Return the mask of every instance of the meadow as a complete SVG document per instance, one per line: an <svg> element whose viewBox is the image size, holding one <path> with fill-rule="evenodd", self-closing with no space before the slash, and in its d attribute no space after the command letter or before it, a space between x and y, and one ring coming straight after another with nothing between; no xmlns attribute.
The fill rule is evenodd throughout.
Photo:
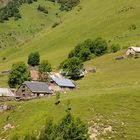
<svg viewBox="0 0 140 140"><path fill-rule="evenodd" d="M80 5L70 12L66 13L61 13L62 23L55 28L51 28L51 24L50 24L40 32L36 33L34 37L22 45L7 47L0 49L0 71L10 69L12 64L18 61L22 61L27 62L27 58L30 52L37 51L41 54L41 59L47 59L52 64L53 69L57 69L61 61L62 61L66 58L69 51L73 49L75 45L89 38L93 39L97 37L103 37L108 41L110 45L114 43L119 43L124 49L114 54L107 54L101 57L92 60L85 63L85 67L92 67L97 69L97 73L93 74L87 74L83 79L76 81L78 88L70 93L61 95L61 103L57 107L55 104L55 96L50 98L44 98L27 102L7 102L7 104L12 104L16 106L13 110L0 114L0 138L6 137L8 139L16 134L22 137L26 134L31 133L37 133L44 126L46 119L53 118L55 122L59 121L64 116L68 100L70 100L72 111L71 111L74 116L79 117L86 123L90 122L92 119L98 123L96 124L103 124L103 127L107 126L111 126L113 130L113 133L101 134L97 138L126 140L133 139L139 140L140 136L139 129L140 131L140 84L139 77L140 63L140 58L136 59L126 59L118 61L115 60L115 57L125 55L126 47L133 45L140 45L139 37L140 23L139 19L140 11L140 0L101 0L103 1L95 0L81 0ZM28 19L29 23L37 25L41 22L46 22L43 15L41 13L34 13L29 15L28 8L35 7L32 5L22 7L23 20L20 24L22 24L21 29L24 30L24 25L31 26L27 23ZM12 20L2 25L0 23L0 33L8 27L15 30L17 25ZM3 127L9 123L16 127L3 133ZM6 86L7 77L0 77L0 86L2 87ZM130 27L134 24L136 25L136 30L130 30ZM35 17L37 14L40 19L38 20L35 18L31 22L30 18ZM55 5L50 5L57 9ZM6 60L1 59L6 56ZM96 117L101 119L96 120ZM8 115L9 119L7 120Z"/></svg>
<svg viewBox="0 0 140 140"><path fill-rule="evenodd" d="M68 101L70 101L70 106L72 109L72 114L77 117L80 117L84 122L88 123L92 119L96 121L95 116L101 118L96 122L104 124L104 126L112 126L112 128L115 133L109 133L105 135L99 135L98 138L103 138L107 139L111 136L111 139L139 139L140 135L139 133L140 125L140 116L139 112L140 102L140 84L139 79L137 74L140 67L139 63L139 59L126 59L119 61L115 60L115 57L124 54L124 51L114 54L108 54L104 56L88 62L85 65L88 67L96 67L97 73L92 74L88 74L82 79L76 82L78 89L66 94L61 94L61 101L60 105L56 106L55 104L55 97L45 98L40 99L27 102L10 102L9 104L15 105L15 109L7 112L1 115L0 124L0 128L1 132L0 137L7 137L7 139L12 136L16 134L22 137L26 134L31 133L37 133L44 125L46 120L51 118L56 122L60 120L64 116ZM3 127L9 123L15 126L15 128L5 132L3 132ZM10 118L7 121L7 116Z"/></svg>
<svg viewBox="0 0 140 140"><path fill-rule="evenodd" d="M65 59L69 51L74 48L75 44L82 42L86 39L89 38L93 39L97 37L102 37L111 43L118 43L125 48L131 45L139 45L139 32L140 28L139 17L140 10L139 5L140 2L138 0L132 1L134 0L123 0L125 1L118 0L117 2L110 0L106 2L106 0L101 1L93 0L86 1L82 0L79 6L78 6L73 10L65 14L62 14L61 18L62 22L60 25L55 28L45 28L32 39L26 43L20 46L12 47L13 45L9 45L12 46L7 48L0 50L0 58L6 57L6 60L0 59L0 70L5 69L9 69L12 64L16 62L21 60L26 62L28 56L30 52L35 51L39 51L42 58L49 60L51 64L57 67L61 61ZM42 14L33 9L31 9L32 5L29 5L22 8L23 19L18 21L21 25L20 27L14 22L10 21L5 24L0 24L0 30L6 30L7 26L14 30L18 29L22 30L25 26L30 26L30 24L42 24L39 22L46 22L43 20L46 20ZM128 29L135 23L137 29L133 30ZM27 14L31 12L33 14ZM129 7L133 7L132 9ZM31 11L27 11L30 9ZM37 20L36 15L38 18ZM34 5L37 3L33 4Z"/></svg>

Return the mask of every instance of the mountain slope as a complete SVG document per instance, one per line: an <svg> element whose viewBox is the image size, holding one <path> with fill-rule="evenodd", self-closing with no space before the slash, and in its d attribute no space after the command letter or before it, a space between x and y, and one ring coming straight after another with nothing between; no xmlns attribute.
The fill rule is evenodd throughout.
<svg viewBox="0 0 140 140"><path fill-rule="evenodd" d="M46 119L53 118L55 122L62 118L65 113L68 100L71 102L72 114L81 118L84 122L89 123L92 119L99 128L99 134L98 139L104 138L105 139L140 139L140 132L139 134L140 127L140 84L139 79L140 59L126 59L119 61L114 60L117 56L121 56L125 54L125 49L115 54L108 54L85 63L86 66L91 67L97 67L97 73L87 75L82 79L76 82L79 88L69 94L61 94L61 103L59 106L55 106L55 97L48 98L44 98L27 102L11 102L6 104L11 104L16 105L14 110L12 110L0 115L0 139L5 137L8 139L15 134L16 134L22 137L26 134L34 132L38 134L38 132L43 126ZM15 48L7 48L0 50L0 70L9 69L13 62L21 61L21 60L26 62L28 54L33 51L39 51L41 55L41 58L48 59L50 63L52 63L55 69L63 59L65 59L69 51L78 43L83 41L88 38L93 38L100 36L105 38L112 43L118 43L125 47L129 45L135 45L139 44L139 37L140 23L139 19L140 11L140 0L100 0L81 0L81 4L74 9L74 10L63 15L61 24L55 28L45 29L28 42ZM15 128L5 132L3 132L4 126L9 123L15 126ZM111 127L112 131L106 134L101 133L104 129L102 131L102 127L106 128ZM4 85L7 77L0 77L0 85ZM136 27L136 30L130 30L130 28L134 23ZM2 60L3 57L6 57L6 60Z"/></svg>
<svg viewBox="0 0 140 140"><path fill-rule="evenodd" d="M122 0L114 1L110 0L106 1L106 0L101 1L95 0L90 0L87 2L86 0L82 0L80 5L74 10L68 13L62 18L63 21L64 22L57 27L53 29L45 30L29 42L21 46L14 48L9 48L5 49L0 52L0 58L7 57L7 61L0 60L0 69L7 69L12 63L17 61L22 60L26 61L28 54L33 51L39 51L42 57L42 58L46 58L53 64L58 66L59 62L60 62L66 57L68 52L78 43L88 38L94 38L100 36L105 38L113 43L116 42L124 46L135 45L139 44L139 32L140 28L139 16L140 12L139 7L140 3L138 0L132 1L134 0L128 0L120 1ZM129 30L134 23L137 27L136 30Z"/></svg>

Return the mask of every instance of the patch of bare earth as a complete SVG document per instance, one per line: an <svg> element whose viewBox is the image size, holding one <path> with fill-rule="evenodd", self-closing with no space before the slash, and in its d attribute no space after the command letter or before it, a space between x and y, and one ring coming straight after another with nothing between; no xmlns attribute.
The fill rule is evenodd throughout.
<svg viewBox="0 0 140 140"><path fill-rule="evenodd" d="M112 139L114 134L118 133L116 131L111 124L111 123L110 121L105 119L102 115L98 114L93 118L93 119L89 121L89 124L88 133L91 140L104 140L104 138L108 139Z"/></svg>

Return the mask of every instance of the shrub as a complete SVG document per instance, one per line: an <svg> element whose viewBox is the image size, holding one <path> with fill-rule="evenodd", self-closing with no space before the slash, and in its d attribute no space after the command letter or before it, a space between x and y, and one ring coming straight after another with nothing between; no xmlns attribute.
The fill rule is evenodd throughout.
<svg viewBox="0 0 140 140"><path fill-rule="evenodd" d="M39 68L39 73L40 77L39 77L41 81L47 81L48 77L48 72L51 72L52 70L51 64L46 60L42 60L40 64L39 63L39 67L38 70Z"/></svg>
<svg viewBox="0 0 140 140"><path fill-rule="evenodd" d="M40 59L40 57L39 52L32 52L34 53L30 53L28 57L28 64L32 66L35 66L39 65Z"/></svg>
<svg viewBox="0 0 140 140"><path fill-rule="evenodd" d="M46 7L44 6L39 5L37 9L39 9L37 10L46 14L48 14L48 11Z"/></svg>
<svg viewBox="0 0 140 140"><path fill-rule="evenodd" d="M115 53L121 49L121 48L119 44L112 44L110 48L112 53Z"/></svg>
<svg viewBox="0 0 140 140"><path fill-rule="evenodd" d="M61 23L55 22L52 26L52 28L54 28L60 24Z"/></svg>
<svg viewBox="0 0 140 140"><path fill-rule="evenodd" d="M138 29L137 28L135 24L134 24L132 24L129 28L130 31Z"/></svg>
<svg viewBox="0 0 140 140"><path fill-rule="evenodd" d="M70 11L71 10L80 3L80 0L56 0L60 5L60 10L63 11Z"/></svg>
<svg viewBox="0 0 140 140"><path fill-rule="evenodd" d="M55 105L61 104L60 103L60 93L58 93L60 92L56 93L56 98Z"/></svg>
<svg viewBox="0 0 140 140"><path fill-rule="evenodd" d="M82 48L80 52L79 51L79 56L80 60L85 61L90 60L91 56L90 58L91 54L91 53L89 49L87 48Z"/></svg>
<svg viewBox="0 0 140 140"><path fill-rule="evenodd" d="M106 40L103 39L99 37L100 38L95 39L93 43L94 43L93 47L94 46L93 52L96 56L100 56L105 54L105 52L106 54L108 49L108 45L106 41Z"/></svg>

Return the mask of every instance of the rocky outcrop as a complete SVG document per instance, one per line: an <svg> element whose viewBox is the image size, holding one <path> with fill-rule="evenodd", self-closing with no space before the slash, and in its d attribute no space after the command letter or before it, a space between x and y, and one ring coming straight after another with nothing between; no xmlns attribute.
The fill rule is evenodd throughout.
<svg viewBox="0 0 140 140"><path fill-rule="evenodd" d="M10 110L15 106L12 105L0 104L0 113L2 113L6 111Z"/></svg>

